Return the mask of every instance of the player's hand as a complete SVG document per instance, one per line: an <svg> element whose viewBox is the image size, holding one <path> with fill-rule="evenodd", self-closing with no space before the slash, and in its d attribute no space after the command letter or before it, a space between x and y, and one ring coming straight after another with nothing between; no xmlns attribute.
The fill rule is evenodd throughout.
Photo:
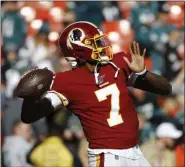
<svg viewBox="0 0 185 167"><path fill-rule="evenodd" d="M140 52L139 44L134 41L131 47L131 44L129 47L132 60L130 63L129 61L125 56L124 59L128 65L130 69L134 72L138 73L143 71L145 69L144 58L146 51L146 50L145 48L142 54Z"/></svg>

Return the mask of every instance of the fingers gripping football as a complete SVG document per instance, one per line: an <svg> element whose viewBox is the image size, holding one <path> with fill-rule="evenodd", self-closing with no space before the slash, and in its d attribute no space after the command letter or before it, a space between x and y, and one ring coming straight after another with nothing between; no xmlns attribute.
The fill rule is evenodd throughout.
<svg viewBox="0 0 185 167"><path fill-rule="evenodd" d="M37 69L32 69L30 70L22 76L15 90L15 93L17 97L23 98L36 97L40 97L48 90L49 90L51 84L53 79L53 72L47 69L48 68L41 69L35 68Z"/></svg>

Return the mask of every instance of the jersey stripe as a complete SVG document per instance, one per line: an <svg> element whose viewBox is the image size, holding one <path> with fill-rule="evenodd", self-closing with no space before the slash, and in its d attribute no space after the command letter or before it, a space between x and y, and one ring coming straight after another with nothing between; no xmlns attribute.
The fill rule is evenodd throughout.
<svg viewBox="0 0 185 167"><path fill-rule="evenodd" d="M100 167L104 167L104 153L101 153L100 156Z"/></svg>
<svg viewBox="0 0 185 167"><path fill-rule="evenodd" d="M96 167L100 167L100 155L96 155Z"/></svg>

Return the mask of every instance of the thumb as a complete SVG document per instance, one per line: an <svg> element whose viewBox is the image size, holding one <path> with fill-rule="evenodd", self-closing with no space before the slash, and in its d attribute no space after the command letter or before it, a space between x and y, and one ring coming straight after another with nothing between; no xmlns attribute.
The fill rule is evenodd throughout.
<svg viewBox="0 0 185 167"><path fill-rule="evenodd" d="M126 57L123 57L124 61L125 60L129 67L130 67L131 63L129 61Z"/></svg>

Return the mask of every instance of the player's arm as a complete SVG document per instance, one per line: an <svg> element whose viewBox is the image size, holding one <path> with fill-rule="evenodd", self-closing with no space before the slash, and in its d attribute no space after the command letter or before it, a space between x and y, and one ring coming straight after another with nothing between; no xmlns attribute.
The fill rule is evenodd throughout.
<svg viewBox="0 0 185 167"><path fill-rule="evenodd" d="M165 78L161 76L151 72L147 70L145 70L147 71L143 73L145 74L139 75L136 74L136 78L134 83L133 86L133 87L143 90L153 93L159 94L162 95L167 95L171 93L172 91L172 87L169 83Z"/></svg>
<svg viewBox="0 0 185 167"><path fill-rule="evenodd" d="M26 98L23 100L21 118L22 122L27 123L31 123L35 122L40 119L49 115L54 112L55 112L55 110L59 109L63 106L66 106L68 103L67 99L61 95L57 92L53 91L48 91L43 97L38 99Z"/></svg>
<svg viewBox="0 0 185 167"><path fill-rule="evenodd" d="M47 116L53 112L54 112L54 109L50 101L46 98L40 99L41 100L29 99L27 98L23 100L22 108L21 119L23 123L33 123L42 118L46 116Z"/></svg>
<svg viewBox="0 0 185 167"><path fill-rule="evenodd" d="M127 58L124 58L127 63L129 67L133 72L129 77L129 85L139 89L144 90L149 92L158 94L162 95L166 95L171 93L172 89L171 85L169 83L165 78L161 76L151 72L146 69L145 68L144 61L144 57L146 50L146 48L141 56L139 46L135 41L132 48L130 46L130 51L132 59L132 62L130 63Z"/></svg>
<svg viewBox="0 0 185 167"><path fill-rule="evenodd" d="M52 71L51 71L46 68L42 69L34 68L26 72L21 78L15 90L15 93L17 97L23 98L22 110L21 115L22 122L27 123L32 123L42 118L43 117L47 116L56 110L63 106L66 107L68 103L68 102L67 98L63 96L60 92L62 84L62 79L60 74L56 74L54 75Z"/></svg>

